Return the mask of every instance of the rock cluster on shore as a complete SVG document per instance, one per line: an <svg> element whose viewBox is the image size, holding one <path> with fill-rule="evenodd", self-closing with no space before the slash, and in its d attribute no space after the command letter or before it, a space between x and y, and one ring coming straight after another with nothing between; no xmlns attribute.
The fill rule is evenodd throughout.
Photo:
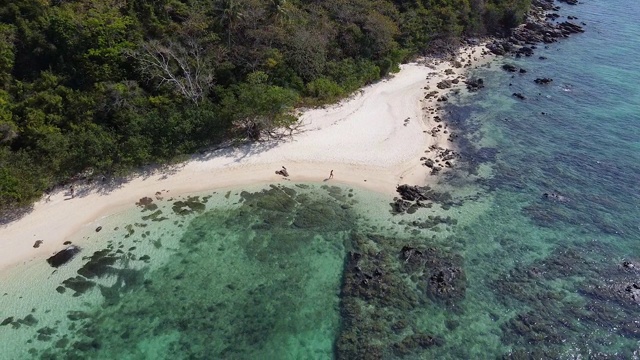
<svg viewBox="0 0 640 360"><path fill-rule="evenodd" d="M557 23L549 21L559 18L559 14L552 12L560 9L554 5L554 0L534 0L531 5L531 9L524 23L513 30L511 36L505 39L497 40L487 44L487 48L494 54L499 55L513 54L517 57L522 56L531 56L535 48L535 44L557 42L560 38L565 38L572 34L585 32L582 26L568 21ZM573 0L564 0L569 4Z"/></svg>

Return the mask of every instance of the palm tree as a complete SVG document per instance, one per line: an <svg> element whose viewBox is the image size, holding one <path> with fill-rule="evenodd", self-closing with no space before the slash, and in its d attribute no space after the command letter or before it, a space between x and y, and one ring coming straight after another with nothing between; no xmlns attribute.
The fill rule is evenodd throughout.
<svg viewBox="0 0 640 360"><path fill-rule="evenodd" d="M231 42L231 36L234 29L238 21L244 17L243 13L238 0L220 0L214 10L217 21L221 26L227 30L227 35L228 45L230 48Z"/></svg>
<svg viewBox="0 0 640 360"><path fill-rule="evenodd" d="M269 16L279 23L284 22L282 21L287 21L289 17L288 2L287 0L270 0L268 7Z"/></svg>

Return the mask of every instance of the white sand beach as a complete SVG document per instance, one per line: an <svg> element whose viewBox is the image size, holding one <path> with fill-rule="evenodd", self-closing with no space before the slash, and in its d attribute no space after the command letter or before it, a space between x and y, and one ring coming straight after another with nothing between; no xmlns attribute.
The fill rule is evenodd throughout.
<svg viewBox="0 0 640 360"><path fill-rule="evenodd" d="M332 106L302 111L300 118L301 132L282 142L263 142L230 150L226 149L199 156L168 171L163 171L137 176L111 191L98 191L96 187L81 183L75 185L75 197L71 198L66 188L35 204L31 212L18 220L0 227L0 270L29 261L42 261L64 247L63 242L83 227L102 217L130 208L142 197L152 197L159 191L172 196L202 191L260 183L311 182L357 186L392 195L400 183L427 184L434 179L420 160L433 144L446 149L452 146L441 130L434 138L429 131L439 124L433 121L437 97L455 89L464 89L464 74L468 69L480 66L490 61L491 55L483 55L483 45L462 50L457 58L464 60L464 67L455 68L447 61L424 61L402 65L401 71L387 79L367 87L350 98ZM461 79L451 89L439 90L436 86L442 79ZM285 165L291 177L285 179L274 172ZM425 99L425 95L434 90L440 91L436 97ZM35 240L44 240L39 248L33 248ZM328 179L331 169L335 172L333 179Z"/></svg>

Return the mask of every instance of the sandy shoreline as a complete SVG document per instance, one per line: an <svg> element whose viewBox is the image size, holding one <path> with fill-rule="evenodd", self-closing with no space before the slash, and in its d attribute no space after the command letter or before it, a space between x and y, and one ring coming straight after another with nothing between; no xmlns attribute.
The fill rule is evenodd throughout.
<svg viewBox="0 0 640 360"><path fill-rule="evenodd" d="M176 167L172 171L138 176L109 192L100 191L94 186L76 184L76 197L71 199L66 190L53 193L48 201L43 200L35 204L33 211L22 218L0 228L0 270L33 260L41 261L64 247L63 242L82 228L102 217L116 213L133 206L140 198L153 195L159 191L168 191L171 196L229 187L282 182L283 178L274 173L284 165L288 168L291 182L326 182L360 187L394 196L396 185L402 183L427 184L434 179L420 160L430 146L435 145L445 149L452 147L447 135L440 132L434 137L428 132L439 124L434 121L436 98L455 89L464 89L464 72L491 61L491 55L484 55L484 45L463 49L457 57L466 66L456 68L449 62L424 61L402 65L401 71L390 78L369 86L351 98L329 107L302 111L302 132L281 143L261 143L230 150L221 150L197 157ZM461 79L450 89L440 90L436 86L442 79ZM425 95L434 90L440 91L438 96L425 100ZM38 249L32 246L36 240L44 240ZM330 170L334 170L334 179L327 180Z"/></svg>

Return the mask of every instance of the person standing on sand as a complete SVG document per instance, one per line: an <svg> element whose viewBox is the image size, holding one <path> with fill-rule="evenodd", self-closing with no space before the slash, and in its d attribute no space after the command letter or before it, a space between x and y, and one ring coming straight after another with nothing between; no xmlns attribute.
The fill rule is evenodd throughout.
<svg viewBox="0 0 640 360"><path fill-rule="evenodd" d="M333 174L333 170L331 170L330 173L329 179L332 179L334 175Z"/></svg>
<svg viewBox="0 0 640 360"><path fill-rule="evenodd" d="M72 186L74 185L70 186L70 192L71 198L74 198L74 186Z"/></svg>

